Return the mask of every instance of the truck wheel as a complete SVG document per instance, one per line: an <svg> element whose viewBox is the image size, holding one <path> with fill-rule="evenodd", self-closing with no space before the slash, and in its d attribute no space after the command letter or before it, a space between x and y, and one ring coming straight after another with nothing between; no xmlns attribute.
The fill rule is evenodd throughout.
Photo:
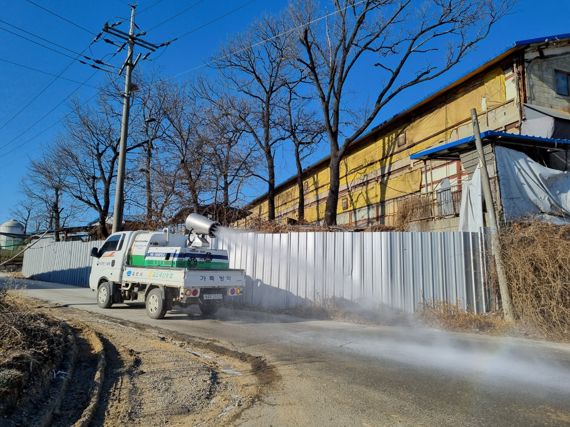
<svg viewBox="0 0 570 427"><path fill-rule="evenodd" d="M109 282L104 282L99 286L97 294L97 298L98 306L102 308L110 308L113 303L113 284Z"/></svg>
<svg viewBox="0 0 570 427"><path fill-rule="evenodd" d="M199 306L202 315L207 316L214 315L218 310L219 306L218 304L206 303L200 303Z"/></svg>
<svg viewBox="0 0 570 427"><path fill-rule="evenodd" d="M166 301L162 297L161 289L157 288L153 288L148 294L146 300L146 311L149 317L156 319L163 319L167 310Z"/></svg>

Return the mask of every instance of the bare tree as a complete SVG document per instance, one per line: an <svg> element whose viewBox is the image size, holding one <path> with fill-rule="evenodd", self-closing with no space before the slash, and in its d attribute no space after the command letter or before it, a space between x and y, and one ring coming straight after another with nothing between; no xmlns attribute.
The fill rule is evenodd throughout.
<svg viewBox="0 0 570 427"><path fill-rule="evenodd" d="M325 222L330 225L336 224L336 219L340 185L339 167L341 159L350 145L366 131L386 106L402 92L443 75L457 64L482 40L489 34L491 28L507 10L509 0L424 0L420 1L404 0L332 0L334 11L325 19L316 18L317 8L309 1L299 1L290 10L299 32L299 39L303 53L297 60L307 70L320 104L330 149L330 189L326 201ZM365 59L374 63L378 73L378 86L374 88L374 100L361 119L351 127L343 126L346 121L349 80L358 74L353 71Z"/></svg>
<svg viewBox="0 0 570 427"><path fill-rule="evenodd" d="M135 190L140 189L144 190L144 200L145 220L148 228L162 224L164 219L162 216L167 208L166 204L170 202L173 193L172 184L176 181L170 176L165 176L165 166L159 163L160 159L155 154L160 152L168 125L165 115L164 95L167 84L154 76L147 79L139 78L139 88L133 99L132 114L134 121L131 134L139 134L139 139L144 141L143 149L139 158L140 167L134 174L135 178L141 171L144 177L144 184L142 185L135 179ZM140 197L130 198L136 206Z"/></svg>
<svg viewBox="0 0 570 427"><path fill-rule="evenodd" d="M102 92L96 109L86 107L76 102L71 116L67 122L65 135L56 142L53 167L57 168L64 180L65 191L82 204L96 212L98 217L98 234L103 237L108 237L107 221L110 211L112 193L114 186L115 173L119 152L118 110L116 100ZM130 141L126 151L131 151L144 145Z"/></svg>
<svg viewBox="0 0 570 427"><path fill-rule="evenodd" d="M164 132L164 151L163 155L165 162L169 162L175 168L172 172L174 177L179 177L180 186L178 190L178 198L183 204L190 203L194 211L199 211L202 197L209 189L209 180L205 145L197 131L200 119L195 110L195 104L189 88L170 83L162 88L164 98L163 102L164 120L167 127Z"/></svg>
<svg viewBox="0 0 570 427"><path fill-rule="evenodd" d="M214 104L202 109L204 117L202 123L198 130L200 134L200 139L206 143L207 151L210 162L211 174L214 183L213 196L216 220L226 225L234 219L232 212L235 204L241 199L241 188L248 178L252 176L251 164L257 163L255 147L243 138L245 131L242 121L231 111L237 103L228 96L224 96Z"/></svg>
<svg viewBox="0 0 570 427"><path fill-rule="evenodd" d="M21 200L10 212L13 217L24 226L24 234L27 234L28 230L29 230L32 223L38 224L38 221L33 221L36 217L37 207L36 202L27 196ZM32 226L34 232L38 231L39 227L36 230L35 226Z"/></svg>
<svg viewBox="0 0 570 427"><path fill-rule="evenodd" d="M265 173L255 175L267 184L268 220L275 220L275 158L277 146L287 138L281 130L282 110L278 106L282 103L287 79L286 74L293 47L290 37L285 33L286 25L282 19L264 18L255 24L247 34L237 38L222 51L216 65L232 89L242 97L250 107L246 109L234 108L234 113L243 123L245 132L253 139L264 159Z"/></svg>
<svg viewBox="0 0 570 427"><path fill-rule="evenodd" d="M286 113L285 130L290 140L293 145L296 169L296 180L298 191L298 220L301 224L305 219L305 190L303 182L303 160L314 152L318 144L324 137L325 129L321 121L317 120L313 112L309 110L309 99L298 92L298 86L304 81L300 79L296 82L289 82L287 85L287 94L285 107Z"/></svg>
<svg viewBox="0 0 570 427"><path fill-rule="evenodd" d="M65 178L54 166L56 159L53 152L48 152L39 159L32 161L28 169L26 177L23 182L23 191L29 203L35 206L37 219L46 225L48 229L53 230L55 241L60 241L60 233L62 228L75 213L75 208L71 203L67 203L64 207L64 198Z"/></svg>

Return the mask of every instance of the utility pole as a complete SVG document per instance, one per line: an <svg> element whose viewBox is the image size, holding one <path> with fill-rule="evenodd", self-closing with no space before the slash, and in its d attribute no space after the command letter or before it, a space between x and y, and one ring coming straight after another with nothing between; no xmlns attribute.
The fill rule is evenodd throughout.
<svg viewBox="0 0 570 427"><path fill-rule="evenodd" d="M103 28L103 32L123 41L123 45L118 45L109 39L103 39L108 43L119 46L119 52L126 44L127 48L127 57L119 72L119 76L125 70L125 84L123 96L123 105L120 136L118 167L114 206L113 223L112 232L120 231L122 227L124 206L124 190L127 144L130 106L132 86L131 84L132 72L141 58L140 52L134 59L134 52L135 46L148 50L142 59L146 59L149 55L160 47L168 45L171 42L163 43L158 45L148 42L141 38L146 32L135 33L135 29L138 28L135 22L135 14L136 6L131 4L131 10L129 32L126 33L116 28L117 24L110 25L106 23Z"/></svg>
<svg viewBox="0 0 570 427"><path fill-rule="evenodd" d="M499 289L504 316L507 321L514 321L514 315L510 293L508 287L507 278L502 258L500 241L498 231L498 224L493 201L489 176L481 138L479 124L476 109L472 108L471 112L475 142L481 168L482 186L483 193L491 230L491 243L494 256L499 285Z"/></svg>
<svg viewBox="0 0 570 427"><path fill-rule="evenodd" d="M115 194L113 222L112 232L121 231L122 225L124 202L124 188L126 157L126 147L128 135L128 124L130 108L131 82L132 71L134 67L133 59L134 47L135 13L136 5L131 5L130 27L129 30L127 57L124 67L126 69L125 78L125 87L123 95L123 107L121 125L119 152L118 169L116 188Z"/></svg>

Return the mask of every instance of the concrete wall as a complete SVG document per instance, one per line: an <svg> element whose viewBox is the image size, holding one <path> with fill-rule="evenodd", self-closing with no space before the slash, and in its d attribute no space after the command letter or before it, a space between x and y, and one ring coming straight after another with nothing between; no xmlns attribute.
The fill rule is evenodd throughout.
<svg viewBox="0 0 570 427"><path fill-rule="evenodd" d="M442 232L457 231L459 228L459 217L450 217L446 218L441 218L434 220L417 221L413 222L408 225L408 230L416 232Z"/></svg>

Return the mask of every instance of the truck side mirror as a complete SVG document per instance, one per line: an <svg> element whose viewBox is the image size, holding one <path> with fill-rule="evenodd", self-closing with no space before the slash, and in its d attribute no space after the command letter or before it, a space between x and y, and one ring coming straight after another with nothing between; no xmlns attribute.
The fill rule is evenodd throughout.
<svg viewBox="0 0 570 427"><path fill-rule="evenodd" d="M91 250L90 256L92 257L99 258L99 251L97 247L93 247Z"/></svg>

